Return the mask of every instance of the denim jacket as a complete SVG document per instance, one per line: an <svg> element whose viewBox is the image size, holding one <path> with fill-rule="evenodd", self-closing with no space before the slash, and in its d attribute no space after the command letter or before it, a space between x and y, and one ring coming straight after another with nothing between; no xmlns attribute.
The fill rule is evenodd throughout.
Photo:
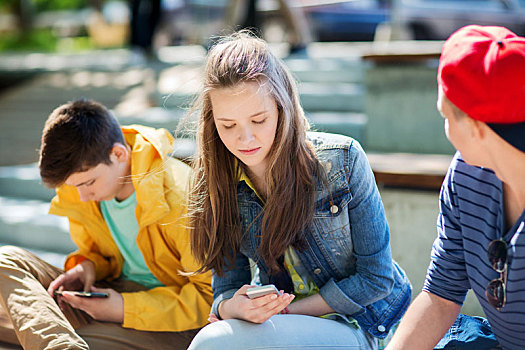
<svg viewBox="0 0 525 350"><path fill-rule="evenodd" d="M369 333L378 338L385 337L392 326L398 322L406 310L411 300L411 285L404 272L392 258L389 241L389 230L382 203L373 174L363 150L357 141L345 136L311 132L308 137L315 147L317 156L326 171L325 180L318 179L316 188L317 196L313 225L305 232L306 246L296 251L302 263L320 290L321 295L335 312L353 317ZM212 313L218 314L217 310L220 302L231 297L242 285L250 283L251 275L249 258L257 262L261 284L268 284L268 267L258 253L261 218L258 214L263 210L263 205L250 187L242 180L238 185L238 206L244 238L235 259L234 266L228 266L223 278L214 274L212 284L214 295Z"/></svg>

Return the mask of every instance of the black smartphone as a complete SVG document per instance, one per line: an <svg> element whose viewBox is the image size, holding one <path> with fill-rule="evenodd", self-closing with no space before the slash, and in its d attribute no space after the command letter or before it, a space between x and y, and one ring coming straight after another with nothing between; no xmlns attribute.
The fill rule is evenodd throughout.
<svg viewBox="0 0 525 350"><path fill-rule="evenodd" d="M109 297L109 294L105 292L94 292L74 291L66 291L76 296L87 298L105 298ZM65 291L54 291L54 295L57 296L61 296Z"/></svg>

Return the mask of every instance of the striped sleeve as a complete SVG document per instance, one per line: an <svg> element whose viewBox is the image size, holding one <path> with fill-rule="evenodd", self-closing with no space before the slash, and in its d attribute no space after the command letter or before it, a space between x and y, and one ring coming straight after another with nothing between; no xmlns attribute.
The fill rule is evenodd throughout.
<svg viewBox="0 0 525 350"><path fill-rule="evenodd" d="M439 206L440 210L437 222L437 237L434 242L431 254L431 260L428 268L423 290L458 304L462 305L470 287L465 266L465 260L461 227L459 223L459 212L455 194L453 178L454 174L453 166L451 166L443 183L440 194L440 201Z"/></svg>

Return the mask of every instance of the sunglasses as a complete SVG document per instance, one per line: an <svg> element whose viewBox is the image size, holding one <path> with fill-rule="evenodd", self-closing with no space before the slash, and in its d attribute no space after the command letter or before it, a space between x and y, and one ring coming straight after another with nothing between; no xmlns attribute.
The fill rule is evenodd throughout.
<svg viewBox="0 0 525 350"><path fill-rule="evenodd" d="M489 245L487 255L489 261L493 269L499 273L500 273L500 277L489 282L485 291L485 295L489 304L499 311L506 304L506 291L507 269L507 243L501 239L493 240Z"/></svg>

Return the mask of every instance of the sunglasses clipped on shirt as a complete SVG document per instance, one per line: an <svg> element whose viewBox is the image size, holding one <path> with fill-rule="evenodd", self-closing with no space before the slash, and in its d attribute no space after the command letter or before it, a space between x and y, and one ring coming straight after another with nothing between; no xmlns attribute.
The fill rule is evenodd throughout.
<svg viewBox="0 0 525 350"><path fill-rule="evenodd" d="M499 278L491 280L487 286L485 292L488 303L499 311L506 304L506 293L507 271L508 266L507 261L507 243L501 239L493 240L489 245L487 252L488 259L493 269L500 274Z"/></svg>

